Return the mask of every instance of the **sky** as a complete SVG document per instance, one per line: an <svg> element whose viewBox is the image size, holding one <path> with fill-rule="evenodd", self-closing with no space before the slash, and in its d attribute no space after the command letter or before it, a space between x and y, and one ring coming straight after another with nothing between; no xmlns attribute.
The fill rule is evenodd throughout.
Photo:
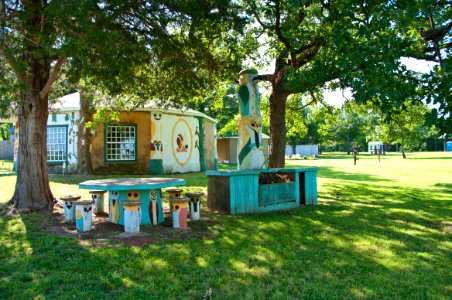
<svg viewBox="0 0 452 300"><path fill-rule="evenodd" d="M334 90L325 90L323 94L324 99L327 103L336 107L341 107L346 99L351 99L352 95L351 89L346 89L344 90L338 89ZM409 70L424 73L429 73L437 63L405 57L401 57L401 61Z"/></svg>

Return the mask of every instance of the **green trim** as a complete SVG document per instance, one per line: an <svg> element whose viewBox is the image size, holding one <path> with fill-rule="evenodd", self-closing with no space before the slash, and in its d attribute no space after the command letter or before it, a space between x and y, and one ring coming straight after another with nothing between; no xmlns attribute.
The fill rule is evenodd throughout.
<svg viewBox="0 0 452 300"><path fill-rule="evenodd" d="M65 159L63 160L59 160L49 161L47 158L47 163L51 165L57 164L68 163L68 139L69 129L68 131L69 125L67 124L59 124L61 125L56 124L54 125L48 125L46 126L46 130L47 132L47 128L51 128L64 127L66 128L66 138L65 155ZM46 131L46 148L47 150L47 133ZM48 154L46 150L46 155L48 156Z"/></svg>
<svg viewBox="0 0 452 300"><path fill-rule="evenodd" d="M218 159L216 158L214 158L214 170L219 170L219 166Z"/></svg>
<svg viewBox="0 0 452 300"><path fill-rule="evenodd" d="M120 163L137 162L138 160L138 156L137 137L138 135L137 124L133 123L117 123L115 124L105 124L104 127L104 162L107 163ZM107 157L107 146L106 148L107 142L107 134L106 130L108 126L127 126L131 127L131 126L135 127L135 142L134 140L135 146L134 148L135 152L135 159L131 160L108 160Z"/></svg>
<svg viewBox="0 0 452 300"><path fill-rule="evenodd" d="M149 173L155 175L162 175L164 174L163 161L162 159L151 159L149 162Z"/></svg>
<svg viewBox="0 0 452 300"><path fill-rule="evenodd" d="M197 116L199 126L198 129L198 137L199 155L200 171L205 173L206 169L206 159L205 138L205 125L204 118L200 116Z"/></svg>

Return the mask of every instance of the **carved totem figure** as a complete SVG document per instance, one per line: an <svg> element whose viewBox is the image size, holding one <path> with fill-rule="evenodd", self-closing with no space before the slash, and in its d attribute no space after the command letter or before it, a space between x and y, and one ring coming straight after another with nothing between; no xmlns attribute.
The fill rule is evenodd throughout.
<svg viewBox="0 0 452 300"><path fill-rule="evenodd" d="M257 75L257 70L244 70L240 72L239 83L240 84L238 93L239 97L239 110L238 129L239 135L238 154L239 170L254 169L260 169L263 167L265 160L262 144L262 116L260 110L260 104Z"/></svg>
<svg viewBox="0 0 452 300"><path fill-rule="evenodd" d="M117 191L111 191L109 194L110 199L109 200L109 221L113 223L118 223L120 211L119 213L119 192Z"/></svg>

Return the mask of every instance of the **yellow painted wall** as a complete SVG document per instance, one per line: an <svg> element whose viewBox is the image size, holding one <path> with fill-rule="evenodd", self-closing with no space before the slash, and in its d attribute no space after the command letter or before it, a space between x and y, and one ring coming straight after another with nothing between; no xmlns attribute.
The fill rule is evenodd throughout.
<svg viewBox="0 0 452 300"><path fill-rule="evenodd" d="M148 174L149 168L150 144L150 116L151 116L150 112L143 112L136 111L132 112L121 112L119 119L121 124L132 124L136 125L137 131L137 145L136 162L105 162L104 141L105 137L104 126L103 124L96 126L96 132L92 140L92 145L91 154L94 172L102 174Z"/></svg>

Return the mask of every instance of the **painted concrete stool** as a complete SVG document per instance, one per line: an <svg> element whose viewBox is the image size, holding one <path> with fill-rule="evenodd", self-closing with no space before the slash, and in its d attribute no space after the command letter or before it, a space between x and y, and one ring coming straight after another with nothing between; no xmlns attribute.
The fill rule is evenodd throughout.
<svg viewBox="0 0 452 300"><path fill-rule="evenodd" d="M170 200L169 199L172 210L172 214L173 228L187 228L188 206L189 198L172 198Z"/></svg>
<svg viewBox="0 0 452 300"><path fill-rule="evenodd" d="M61 196L60 199L63 203L64 213L65 222L69 223L73 223L75 220L75 205L76 201L80 199L82 197L79 195L64 195L66 196Z"/></svg>
<svg viewBox="0 0 452 300"><path fill-rule="evenodd" d="M140 205L143 203L139 201L123 201L121 203L124 209L124 228L126 233L136 233L140 232L141 214L141 210Z"/></svg>
<svg viewBox="0 0 452 300"><path fill-rule="evenodd" d="M182 189L175 188L173 189L167 189L166 192L170 195L170 199L173 198L180 198L182 194ZM170 204L170 211L172 214L172 207Z"/></svg>
<svg viewBox="0 0 452 300"><path fill-rule="evenodd" d="M76 202L76 228L78 232L82 232L89 231L92 229L92 200L82 200Z"/></svg>
<svg viewBox="0 0 452 300"><path fill-rule="evenodd" d="M93 201L93 213L96 214L105 213L104 206L104 193L105 195L106 191L97 190L93 190L88 192L90 193Z"/></svg>
<svg viewBox="0 0 452 300"><path fill-rule="evenodd" d="M200 218L200 211L201 197L205 195L203 192L188 192L184 194L190 199L189 205L190 207L190 219L193 220L199 220Z"/></svg>

